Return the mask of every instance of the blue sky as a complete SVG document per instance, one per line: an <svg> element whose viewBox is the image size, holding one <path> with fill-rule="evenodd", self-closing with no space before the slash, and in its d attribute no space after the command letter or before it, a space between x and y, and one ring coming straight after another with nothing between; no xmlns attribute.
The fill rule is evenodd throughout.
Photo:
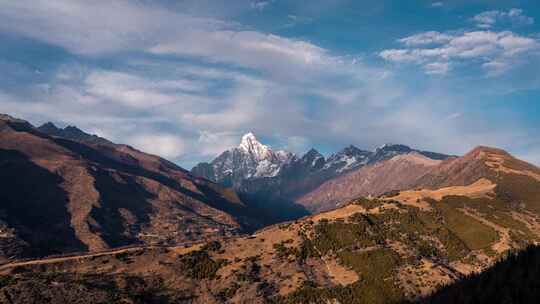
<svg viewBox="0 0 540 304"><path fill-rule="evenodd" d="M341 0L315 1L254 0L248 1L191 0L181 1L52 1L0 0L0 111L30 120L36 124L51 120L61 126L76 125L87 131L166 157L187 168L202 160L209 160L224 150L237 145L242 134L251 131L271 146L303 153L313 146L327 154L351 144L368 150L389 142L406 144L417 148L461 155L477 145L497 146L536 164L540 164L540 7L537 1L350 1Z"/></svg>

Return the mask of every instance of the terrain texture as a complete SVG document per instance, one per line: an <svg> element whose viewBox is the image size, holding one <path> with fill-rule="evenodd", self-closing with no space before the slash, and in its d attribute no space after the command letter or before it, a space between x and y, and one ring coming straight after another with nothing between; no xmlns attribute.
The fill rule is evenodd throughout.
<svg viewBox="0 0 540 304"><path fill-rule="evenodd" d="M463 157L445 161L421 179L425 187L393 192L372 199L360 198L334 210L265 228L250 236L232 237L191 246L169 247L144 246L98 254L16 262L1 266L2 282L0 297L12 303L32 303L45 299L52 303L62 303L63 299L78 299L79 303L106 303L123 301L129 303L399 303L405 301L423 301L442 286L453 283L490 267L509 252L522 249L539 241L540 234L540 170L498 149L479 147Z"/></svg>
<svg viewBox="0 0 540 304"><path fill-rule="evenodd" d="M86 133L74 127L60 129L50 123L36 129L27 122L4 115L0 118L0 202L0 303L344 303L381 303L467 301L490 299L458 296L473 282L499 282L486 272L487 279L475 279L474 274L489 269L500 269L512 275L499 261L512 252L521 250L540 241L540 169L515 158L503 150L479 146L462 157L439 157L398 146L381 148L363 164L338 177L342 182L327 180L310 196L300 201L314 210L328 210L320 213L273 225L264 209L247 203L233 191L204 178L197 177L168 161ZM325 161L315 151L309 151L303 163L323 169ZM272 154L250 140L244 148L267 156Z"/></svg>

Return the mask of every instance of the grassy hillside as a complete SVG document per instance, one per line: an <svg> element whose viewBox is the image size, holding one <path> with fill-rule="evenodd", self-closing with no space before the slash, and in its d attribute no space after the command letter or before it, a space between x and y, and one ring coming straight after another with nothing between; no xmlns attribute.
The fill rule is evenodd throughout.
<svg viewBox="0 0 540 304"><path fill-rule="evenodd" d="M479 198L460 196L445 196L442 200L427 199L428 208L421 208L388 198L370 200L360 199L349 205L332 211L264 229L252 236L228 239L220 242L213 242L201 247L137 248L119 253L8 265L0 269L2 276L0 290L4 296L23 294L15 303L31 303L32 299L50 298L50 303L62 303L60 299L74 297L83 299L95 293L105 303L123 300L133 303L174 303L179 299L188 303L241 303L247 300L260 303L327 303L333 299L343 303L397 303L429 295L440 287L451 283L476 271L486 269L510 250L522 248L540 237L537 231L523 219L532 214L528 211L514 208L495 196ZM140 283L121 292L114 291L126 285L126 280L134 280ZM52 289L34 288L54 281ZM104 279L102 284L97 280L101 275Z"/></svg>

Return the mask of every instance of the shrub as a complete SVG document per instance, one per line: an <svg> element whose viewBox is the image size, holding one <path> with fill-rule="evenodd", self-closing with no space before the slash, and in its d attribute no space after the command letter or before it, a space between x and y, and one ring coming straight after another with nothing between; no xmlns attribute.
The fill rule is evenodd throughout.
<svg viewBox="0 0 540 304"><path fill-rule="evenodd" d="M214 261L205 250L197 250L189 253L181 257L182 266L188 277L196 279L212 279L216 277L216 273L227 261L222 259L217 261Z"/></svg>

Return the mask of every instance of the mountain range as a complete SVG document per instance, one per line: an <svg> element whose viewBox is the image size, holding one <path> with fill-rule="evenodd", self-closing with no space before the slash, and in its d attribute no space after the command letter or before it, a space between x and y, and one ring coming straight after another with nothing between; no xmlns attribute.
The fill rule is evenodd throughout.
<svg viewBox="0 0 540 304"><path fill-rule="evenodd" d="M521 270L510 271L496 262L513 252L540 242L540 168L517 159L504 150L480 146L460 157L416 150L402 145L386 145L371 152L349 147L327 158L313 149L301 157L284 151L273 151L250 134L243 137L240 146L224 153L210 163L199 165L189 172L166 160L86 133L74 127L60 128L50 124L35 128L29 122L0 114L0 257L0 303L13 303L378 303L429 302L432 293L437 303L451 303L456 299L464 299L462 289L482 294L480 285L466 289L459 284L468 276L490 269L484 280L490 284L489 294L496 294L500 276L489 274L500 268L533 287L538 282ZM304 208L305 213L290 213L291 221L280 220L271 214L291 212L291 203ZM519 295L513 294L509 299L519 299ZM454 283L456 287L439 288Z"/></svg>
<svg viewBox="0 0 540 304"><path fill-rule="evenodd" d="M260 143L251 132L243 136L239 146L222 153L210 163L200 163L191 170L193 174L234 189L248 200L260 201L264 199L266 203L281 202L302 206L309 212L318 212L332 209L342 203L362 195L378 195L391 190L397 190L413 186L414 179L427 172L427 168L451 157L444 154L413 149L407 146L398 144L386 144L373 151L362 150L352 145L326 158L314 148L300 157L290 152L281 150L275 152L269 147ZM407 176L402 175L387 179L391 175L398 174L405 171ZM358 181L358 176L365 179L364 181ZM377 182L368 182L376 178Z"/></svg>

